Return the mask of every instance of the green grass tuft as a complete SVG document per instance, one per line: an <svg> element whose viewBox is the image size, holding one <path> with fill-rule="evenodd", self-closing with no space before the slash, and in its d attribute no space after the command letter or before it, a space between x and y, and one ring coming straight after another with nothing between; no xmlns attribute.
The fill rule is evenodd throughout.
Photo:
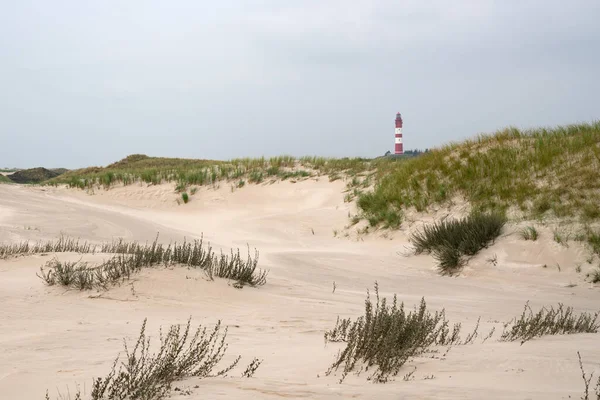
<svg viewBox="0 0 600 400"><path fill-rule="evenodd" d="M587 241L593 253L600 256L600 231L589 231L587 235Z"/></svg>
<svg viewBox="0 0 600 400"><path fill-rule="evenodd" d="M185 205L186 204L189 202L189 196L187 192L183 192L182 195L182 199Z"/></svg>
<svg viewBox="0 0 600 400"><path fill-rule="evenodd" d="M430 253L438 260L440 272L447 274L452 274L465 263L464 256L474 256L482 249L488 247L501 233L507 217L497 213L483 214L477 213L461 219L447 220L425 226L422 232L416 232L412 234L410 239L415 249L415 254Z"/></svg>
<svg viewBox="0 0 600 400"><path fill-rule="evenodd" d="M532 226L528 226L519 231L519 233L522 239L527 240L535 241L537 240L539 236L538 232L536 228Z"/></svg>

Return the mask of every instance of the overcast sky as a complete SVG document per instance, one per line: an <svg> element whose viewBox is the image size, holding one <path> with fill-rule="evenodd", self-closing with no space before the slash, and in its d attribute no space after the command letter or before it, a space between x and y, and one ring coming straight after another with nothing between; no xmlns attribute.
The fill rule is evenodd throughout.
<svg viewBox="0 0 600 400"><path fill-rule="evenodd" d="M523 127L556 125L600 119L600 1L596 0L345 0L126 0L0 0L0 167L78 167L107 164L133 153L174 157L224 159L247 156L303 155L375 157L393 149L395 112L403 113L405 149L424 149L513 125Z"/></svg>

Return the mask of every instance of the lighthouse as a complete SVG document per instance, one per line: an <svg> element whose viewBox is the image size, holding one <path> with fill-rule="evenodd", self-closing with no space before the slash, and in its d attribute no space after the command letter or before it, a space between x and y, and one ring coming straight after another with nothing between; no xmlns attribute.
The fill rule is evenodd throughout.
<svg viewBox="0 0 600 400"><path fill-rule="evenodd" d="M402 131L402 127L403 123L401 116L402 115L398 112L396 115L395 124L395 155L402 155L403 153Z"/></svg>

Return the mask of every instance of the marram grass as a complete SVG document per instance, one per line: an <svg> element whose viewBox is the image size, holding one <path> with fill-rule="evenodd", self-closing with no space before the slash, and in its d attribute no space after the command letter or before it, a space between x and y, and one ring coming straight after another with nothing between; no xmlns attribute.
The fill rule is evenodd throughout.
<svg viewBox="0 0 600 400"><path fill-rule="evenodd" d="M442 274L452 274L465 263L465 257L474 256L482 249L488 247L501 233L507 217L497 213L476 213L461 219L446 220L424 226L422 231L413 232L410 239L415 249L415 254L426 253L432 253L439 263L438 267Z"/></svg>
<svg viewBox="0 0 600 400"><path fill-rule="evenodd" d="M85 189L101 186L107 189L118 183L126 185L142 182L152 185L168 182L176 182L177 192L184 192L189 185L203 186L208 185L216 185L220 182L236 182L245 181L258 184L268 179L301 179L321 175L353 176L376 170L378 165L393 161L385 159L373 160L358 158L347 158L337 159L318 157L304 157L297 159L290 156L283 156L268 158L247 158L224 161L150 157L136 153L106 167L92 167L68 172L47 182L51 185L66 184L71 187Z"/></svg>
<svg viewBox="0 0 600 400"><path fill-rule="evenodd" d="M425 212L432 205L446 202L457 197L465 199L474 209L482 211L503 211L511 209L530 219L547 217L568 218L585 222L600 220L600 121L594 122L528 130L508 128L491 135L482 135L474 139L432 150L420 156L386 166L385 173L377 175L378 179L373 191L361 193L357 202L363 216L373 225L385 223L391 214L401 213L410 208Z"/></svg>

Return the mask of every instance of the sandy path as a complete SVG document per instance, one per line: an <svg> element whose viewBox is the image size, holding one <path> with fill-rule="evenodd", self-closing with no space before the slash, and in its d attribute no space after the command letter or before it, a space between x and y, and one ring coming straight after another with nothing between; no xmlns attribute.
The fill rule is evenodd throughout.
<svg viewBox="0 0 600 400"><path fill-rule="evenodd" d="M148 317L148 332L156 336L160 324L183 323L192 315L194 322L212 324L220 319L229 327L230 357L240 353L246 363L255 356L265 360L253 379L230 378L183 381L181 388L198 386L190 397L175 394L173 398L432 398L469 398L542 399L579 398L582 387L576 352L581 351L591 372L600 356L599 335L547 337L526 343L499 343L493 338L482 344L480 337L473 345L454 347L444 360L423 357L406 364L405 373L417 367L414 380L377 384L368 383L365 376L350 376L341 386L335 377L324 375L340 346L323 344L323 331L332 327L337 316L360 316L366 292L378 280L382 294L396 293L411 309L424 295L430 308L445 309L450 320L472 327L481 315L481 335L520 312L528 299L534 308L563 302L580 310L596 311L600 289L589 287L574 266L585 261L585 253L575 245L565 248L543 238L536 243L526 243L510 235L472 261L461 278L438 277L430 256L404 257L397 255L407 243L401 234L394 241L370 238L360 241L333 237L333 230L344 226L351 206L343 202L343 183L318 181L245 187L232 193L228 188L198 192L190 204L178 206L173 202L172 188L124 188L89 196L83 193L58 189L0 185L0 240L4 242L55 237L61 233L93 240L108 240L118 236L144 241L153 239L158 230L162 242L203 235L217 247L257 247L260 251L260 267L270 269L267 286L237 290L224 281L207 282L200 272L176 268L144 271L131 282L101 295L45 287L35 274L50 255L0 261L0 399L42 399L46 389L65 393L67 386L90 384L92 377L105 374L122 346L121 338L135 339L143 319ZM496 267L485 261L495 253L499 261ZM74 253L61 258L80 259ZM559 262L561 269L551 267Z"/></svg>

